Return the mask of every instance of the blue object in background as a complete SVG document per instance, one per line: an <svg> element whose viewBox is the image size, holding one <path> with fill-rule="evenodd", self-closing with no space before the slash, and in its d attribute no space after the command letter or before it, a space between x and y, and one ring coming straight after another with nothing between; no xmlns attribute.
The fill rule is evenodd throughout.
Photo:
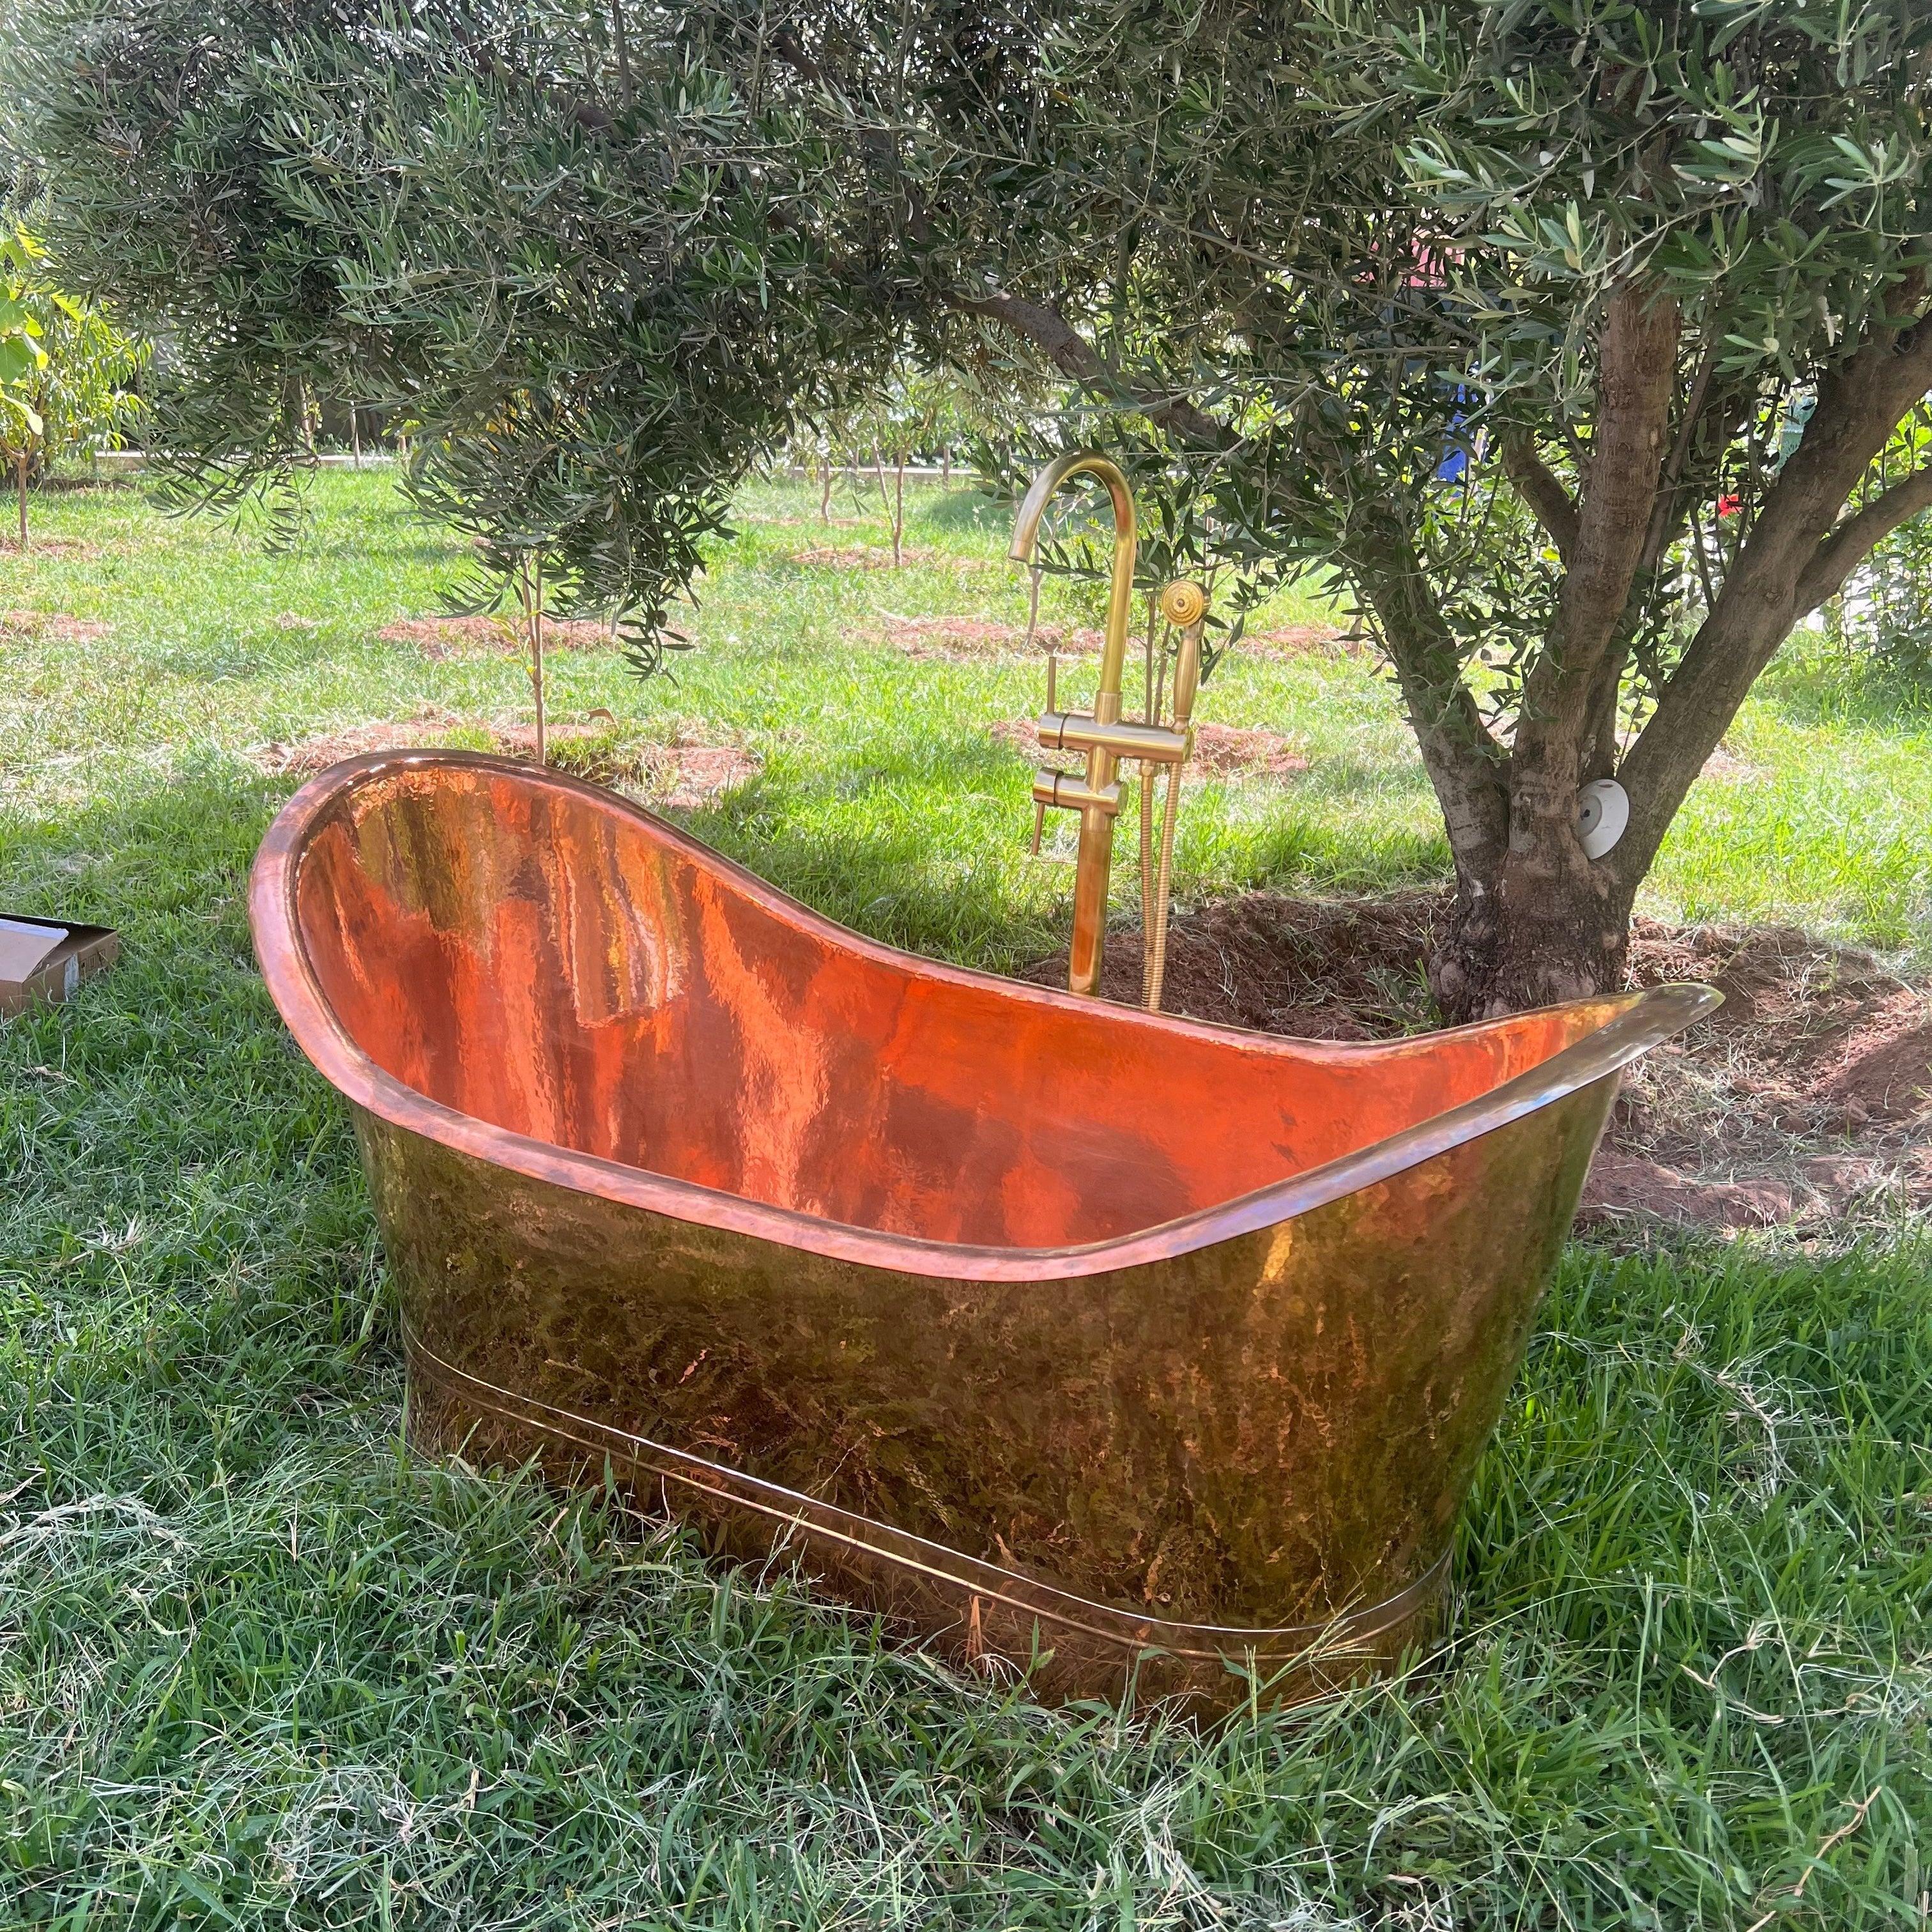
<svg viewBox="0 0 1932 1932"><path fill-rule="evenodd" d="M1466 476L1469 465L1469 452L1460 442L1452 442L1446 446L1434 472L1436 481L1460 481ZM1460 406L1450 418L1450 429L1452 436L1460 430L1466 418ZM1467 388L1458 384L1454 396L1458 406L1467 400Z"/></svg>

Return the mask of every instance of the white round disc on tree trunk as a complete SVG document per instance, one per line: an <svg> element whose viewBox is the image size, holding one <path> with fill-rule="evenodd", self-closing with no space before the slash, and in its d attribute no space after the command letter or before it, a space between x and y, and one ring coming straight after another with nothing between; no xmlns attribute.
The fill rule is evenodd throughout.
<svg viewBox="0 0 1932 1932"><path fill-rule="evenodd" d="M1586 785L1580 792L1576 824L1577 835L1586 856L1593 860L1603 857L1617 845L1628 825L1630 814L1629 796L1620 784L1612 779L1600 779Z"/></svg>

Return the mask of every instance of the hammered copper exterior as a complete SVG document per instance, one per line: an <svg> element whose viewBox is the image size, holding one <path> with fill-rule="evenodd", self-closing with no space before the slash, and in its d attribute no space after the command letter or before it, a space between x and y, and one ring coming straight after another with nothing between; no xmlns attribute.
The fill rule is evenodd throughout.
<svg viewBox="0 0 1932 1932"><path fill-rule="evenodd" d="M847 933L624 801L557 775L458 753L354 759L303 788L264 842L250 895L257 949L276 1002L308 1054L353 1103L378 1215L403 1301L417 1439L578 1480L613 1472L708 1526L717 1547L757 1556L788 1533L833 1589L906 1619L959 1653L1034 1662L1043 1690L1112 1693L1136 1670L1144 1688L1244 1695L1227 1663L1305 1666L1283 1682L1303 1688L1413 1642L1434 1611L1458 1509L1517 1365L1622 1066L1715 1001L1701 988L1601 1000L1386 1046L1294 1042L1148 1014L921 961Z"/></svg>

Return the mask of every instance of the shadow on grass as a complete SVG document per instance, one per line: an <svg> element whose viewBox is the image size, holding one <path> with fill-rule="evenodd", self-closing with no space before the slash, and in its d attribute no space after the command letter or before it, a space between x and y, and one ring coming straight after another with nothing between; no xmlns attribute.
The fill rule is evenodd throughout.
<svg viewBox="0 0 1932 1932"><path fill-rule="evenodd" d="M1016 509L1012 499L997 497L981 488L955 488L921 501L916 512L908 510L908 532L925 527L937 532L995 532L1010 535Z"/></svg>

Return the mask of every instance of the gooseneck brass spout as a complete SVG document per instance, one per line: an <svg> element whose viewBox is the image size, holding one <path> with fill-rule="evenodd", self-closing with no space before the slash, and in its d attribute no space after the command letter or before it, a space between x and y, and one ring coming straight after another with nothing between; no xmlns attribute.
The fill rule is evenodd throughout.
<svg viewBox="0 0 1932 1932"><path fill-rule="evenodd" d="M1108 730L1118 724L1136 553L1136 516L1130 486L1118 466L1099 453L1073 451L1057 458L1036 478L1019 508L1009 556L1020 564L1031 562L1046 504L1058 489L1075 475L1092 474L1105 484L1112 500L1115 526L1111 588L1098 688L1090 714L1072 718L1049 711L1038 722L1041 743L1085 749L1088 766L1084 781L1064 772L1036 772L1033 788L1036 804L1077 810L1081 814L1069 983L1074 993L1092 994L1099 992L1115 818L1122 794L1114 774L1124 748ZM1064 727L1078 724L1089 728L1081 737L1068 737Z"/></svg>
<svg viewBox="0 0 1932 1932"><path fill-rule="evenodd" d="M1010 556L1022 564L1031 562L1046 504L1060 485L1077 474L1093 474L1107 486L1114 513L1114 539L1109 602L1098 686L1090 713L1054 710L1049 682L1049 708L1036 722L1042 747L1083 751L1088 758L1084 777L1049 770L1036 772L1032 792L1039 812L1051 805L1081 813L1069 986L1077 994L1100 992L1114 820L1122 800L1116 769L1123 758L1139 760L1144 785L1156 766L1177 771L1192 748L1188 716L1198 676L1199 627L1205 599L1189 585L1202 610L1189 603L1178 620L1188 645L1178 679L1175 729L1164 728L1151 718L1138 724L1121 721L1121 694L1136 556L1136 516L1127 480L1115 463L1093 452L1073 452L1059 457L1036 478L1018 511ZM1150 976L1150 1004L1158 1004L1159 974ZM1166 848L1171 866L1172 781Z"/></svg>

